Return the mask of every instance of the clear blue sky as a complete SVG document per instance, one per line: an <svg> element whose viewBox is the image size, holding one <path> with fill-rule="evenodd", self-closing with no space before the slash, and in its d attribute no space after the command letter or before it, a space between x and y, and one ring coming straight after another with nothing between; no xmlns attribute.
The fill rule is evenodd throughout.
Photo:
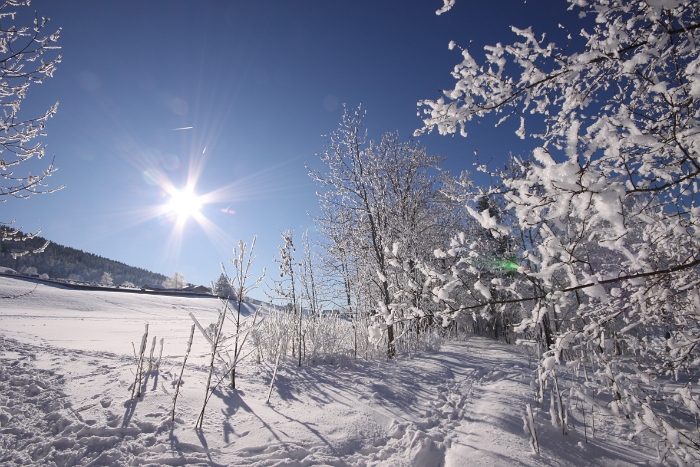
<svg viewBox="0 0 700 467"><path fill-rule="evenodd" d="M55 155L59 170L50 180L54 186L67 184L60 193L0 204L0 221L17 220L16 225L28 231L43 228L42 235L55 242L167 275L180 270L190 282L205 284L219 276L219 262L231 259L231 250L239 238L248 241L258 234L257 265L273 268L281 231L291 227L298 234L314 225L307 214L317 210L316 192L303 164L318 168L316 153L323 150L323 136L337 128L343 102L352 108L361 103L368 113L366 123L372 138L378 139L383 132L398 130L407 139L422 123L416 115L416 101L439 97L438 89L448 89L455 83L449 72L462 59L459 50L447 50L450 39L480 55L484 45L513 39L510 25L555 33L557 22L572 24L574 34L581 28L575 12L567 12L565 1L459 0L451 12L436 17L441 0L399 1L361 0L329 1L104 1L72 0L68 2L34 1L29 9L51 19L49 30L61 27L62 59L54 78L31 88L21 110L28 117L59 101L58 114L47 124L48 155ZM478 150L481 160L503 161L510 151L522 154L534 143L522 143L513 133L518 123L514 121L497 130L489 120L473 125L468 138L425 135L419 139L431 152L448 158L443 166L455 173L472 168L474 150ZM173 239L174 223L166 216L148 216L148 211L169 201L152 176L166 177L176 188L182 187L195 166L200 169L196 187L198 195L219 189L218 201L202 206L201 213L211 222L206 230L190 217L178 242Z"/></svg>

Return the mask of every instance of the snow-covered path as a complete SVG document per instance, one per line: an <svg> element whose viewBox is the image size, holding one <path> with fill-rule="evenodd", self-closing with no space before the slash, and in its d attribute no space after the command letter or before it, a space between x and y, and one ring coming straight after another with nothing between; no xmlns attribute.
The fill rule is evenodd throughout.
<svg viewBox="0 0 700 467"><path fill-rule="evenodd" d="M181 365L189 323L188 310L193 310L205 323L215 319L215 300L143 296L102 292L80 292L41 286L30 296L0 302L0 465L156 465L347 466L517 466L644 465L652 458L638 447L613 435L577 445L584 437L575 429L566 437L539 418L541 455L532 456L521 418L524 404L531 401L533 372L527 357L504 345L482 338L446 344L441 352L425 353L391 362L342 359L331 364L297 367L290 361L281 367L270 404L264 403L272 371L269 363L246 362L238 372L238 390L221 389L210 402L202 431L193 429L204 394L206 344L197 338L186 370L174 425L171 421L173 383ZM139 342L146 315L153 335L166 337L164 360L159 369L146 374L142 397L130 401L134 372L131 341ZM0 294L16 293L18 285L10 279L0 279ZM69 331L79 320L84 332ZM61 333L68 328L69 340Z"/></svg>
<svg viewBox="0 0 700 467"><path fill-rule="evenodd" d="M620 438L625 428L613 425L594 439L588 426L588 442L584 436L582 428L572 416L572 426L566 436L541 416L537 420L538 439L541 450L541 456L532 455L529 440L524 434L522 417L526 403L534 405L533 370L534 364L524 355L514 352L512 347L481 338L474 338L465 343L446 345L445 351L453 350L460 394L466 394L465 415L453 432L453 440L445 458L445 467L452 467L477 465L486 467L505 466L611 466L656 465L650 450Z"/></svg>

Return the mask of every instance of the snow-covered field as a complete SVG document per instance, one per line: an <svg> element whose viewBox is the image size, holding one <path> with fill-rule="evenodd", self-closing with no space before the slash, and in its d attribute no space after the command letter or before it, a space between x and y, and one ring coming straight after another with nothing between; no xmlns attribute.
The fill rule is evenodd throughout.
<svg viewBox="0 0 700 467"><path fill-rule="evenodd" d="M533 363L513 348L482 338L445 344L440 352L426 353L392 362L347 360L298 368L290 361L282 363L269 405L265 402L272 373L272 362L245 361L237 370L238 390L220 389L209 404L202 431L194 428L204 395L208 343L197 333L183 379L175 423L171 422L173 386L182 363L191 324L190 311L204 324L216 321L219 302L214 298L143 295L97 291L80 291L40 284L33 293L16 298L0 299L0 465L157 465L348 466L608 466L655 465L655 452L627 439L628 429L599 418L594 437L588 428L586 443L580 421L572 417L570 434L564 436L540 415L537 426L541 455L533 455L523 429L523 406L532 400ZM145 376L143 397L130 400L135 368L132 341L138 349L145 323L149 323L149 337L165 338L161 367ZM35 287L32 282L0 276L0 296L19 295Z"/></svg>

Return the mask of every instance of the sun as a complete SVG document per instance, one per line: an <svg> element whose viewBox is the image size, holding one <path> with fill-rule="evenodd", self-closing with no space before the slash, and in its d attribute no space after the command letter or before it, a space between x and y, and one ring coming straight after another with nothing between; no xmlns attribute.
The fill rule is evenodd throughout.
<svg viewBox="0 0 700 467"><path fill-rule="evenodd" d="M177 217L179 221L183 221L190 217L196 217L199 215L202 204L200 197L195 194L193 190L185 188L181 190L173 190L170 194L170 199L165 208L167 212L174 213Z"/></svg>

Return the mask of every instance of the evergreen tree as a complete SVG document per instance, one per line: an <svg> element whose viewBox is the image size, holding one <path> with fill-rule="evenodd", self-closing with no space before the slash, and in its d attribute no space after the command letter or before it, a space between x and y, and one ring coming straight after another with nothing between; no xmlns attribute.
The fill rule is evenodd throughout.
<svg viewBox="0 0 700 467"><path fill-rule="evenodd" d="M229 299L234 298L235 295L231 287L229 279L226 274L222 272L217 280L214 285L214 293L220 297Z"/></svg>

